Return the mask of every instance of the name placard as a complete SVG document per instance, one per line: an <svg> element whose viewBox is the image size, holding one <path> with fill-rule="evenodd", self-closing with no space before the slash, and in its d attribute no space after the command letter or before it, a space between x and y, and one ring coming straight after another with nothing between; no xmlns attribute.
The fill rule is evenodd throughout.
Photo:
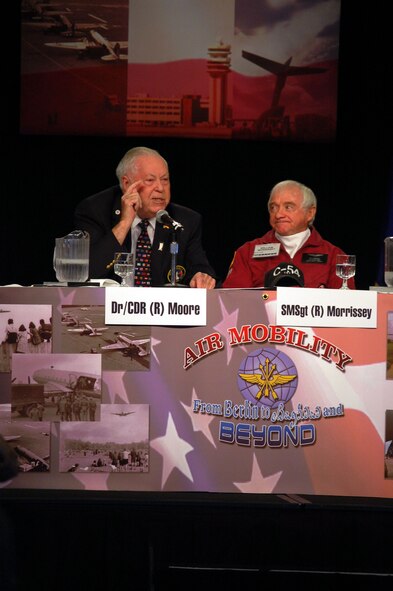
<svg viewBox="0 0 393 591"><path fill-rule="evenodd" d="M147 325L192 326L206 326L206 289L178 288L174 287L160 288L109 287L105 288L105 324Z"/></svg>
<svg viewBox="0 0 393 591"><path fill-rule="evenodd" d="M377 328L377 293L373 291L329 289L293 288L277 287L277 297L276 320L277 324L282 325L321 327Z"/></svg>

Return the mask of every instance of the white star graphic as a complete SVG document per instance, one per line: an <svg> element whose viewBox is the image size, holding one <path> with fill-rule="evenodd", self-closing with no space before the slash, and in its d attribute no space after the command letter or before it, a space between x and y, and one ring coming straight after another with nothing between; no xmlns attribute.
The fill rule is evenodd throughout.
<svg viewBox="0 0 393 591"><path fill-rule="evenodd" d="M241 492L246 493L272 493L275 487L283 472L281 471L275 474L265 478L262 473L259 467L255 454L253 454L253 462L251 480L243 483L233 483Z"/></svg>
<svg viewBox="0 0 393 591"><path fill-rule="evenodd" d="M171 413L169 413L165 436L154 439L150 443L151 447L157 451L163 457L163 468L161 486L162 490L173 469L177 468L188 478L193 482L193 478L185 456L194 449L189 443L179 437Z"/></svg>
<svg viewBox="0 0 393 591"><path fill-rule="evenodd" d="M84 486L85 490L108 490L108 485L107 481L110 474L108 473L91 473L87 474L75 472L71 475L77 480Z"/></svg>
<svg viewBox="0 0 393 591"><path fill-rule="evenodd" d="M105 384L107 388L109 396L109 402L112 404L119 403L119 400L125 403L129 403L128 397L124 383L125 372L105 372Z"/></svg>
<svg viewBox="0 0 393 591"><path fill-rule="evenodd" d="M160 365L160 362L155 351L155 347L160 344L161 344L161 341L153 337L151 337L151 344L150 349L158 365Z"/></svg>
<svg viewBox="0 0 393 591"><path fill-rule="evenodd" d="M229 337L228 328L235 326L237 326L237 320L239 311L239 307L231 313L228 313L220 297L219 298L220 306L222 314L222 319L219 323L214 326L214 329L218 331L226 340L227 365L229 365L232 356L233 348L229 344ZM245 347L241 346L242 350L246 351Z"/></svg>
<svg viewBox="0 0 393 591"><path fill-rule="evenodd" d="M207 414L196 413L192 411L194 399L197 399L195 388L193 388L192 395L191 405L189 406L183 403L181 403L186 412L189 416L191 420L194 432L201 431L212 445L216 447L212 434L210 430L209 425L214 418L214 417Z"/></svg>

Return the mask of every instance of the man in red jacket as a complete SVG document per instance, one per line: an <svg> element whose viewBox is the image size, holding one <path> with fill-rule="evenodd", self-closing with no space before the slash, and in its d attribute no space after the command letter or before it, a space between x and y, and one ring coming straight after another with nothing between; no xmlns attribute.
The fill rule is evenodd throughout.
<svg viewBox="0 0 393 591"><path fill-rule="evenodd" d="M237 249L222 288L233 288L274 287L278 285L292 285L311 288L341 288L342 280L336 276L336 254L344 254L342 250L322 238L313 226L317 205L316 198L312 190L297 181L285 180L274 186L270 194L268 203L269 219L272 229L263 236L247 242ZM352 277L348 283L350 288L356 288Z"/></svg>

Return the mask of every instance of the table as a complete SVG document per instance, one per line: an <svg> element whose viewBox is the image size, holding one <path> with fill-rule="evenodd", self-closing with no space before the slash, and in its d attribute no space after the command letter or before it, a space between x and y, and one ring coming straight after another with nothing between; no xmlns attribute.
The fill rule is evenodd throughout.
<svg viewBox="0 0 393 591"><path fill-rule="evenodd" d="M385 453L388 441L393 440L393 300L391 294L378 293L378 328L301 328L301 334L275 324L276 292L260 290L215 290L207 292L207 325L195 327L104 326L105 288L0 287L0 331L11 313L16 324L27 318L52 317L53 341L38 353L12 355L12 371L0 373L0 432L9 437L11 445L27 451L18 477L7 486L11 489L44 489L118 491L245 493L393 497L393 462ZM54 393L53 371L64 371L72 375L79 394L99 401L92 420L62 420L58 410L59 399L73 395L69 388L62 393ZM52 370L44 388L45 414L41 423L10 410L18 380L31 385L33 372ZM103 349L109 344L117 344L122 333L135 342L124 349ZM77 382L83 373L99 376L90 389ZM340 352L351 359L340 368ZM45 460L49 467L41 466L35 457Z"/></svg>

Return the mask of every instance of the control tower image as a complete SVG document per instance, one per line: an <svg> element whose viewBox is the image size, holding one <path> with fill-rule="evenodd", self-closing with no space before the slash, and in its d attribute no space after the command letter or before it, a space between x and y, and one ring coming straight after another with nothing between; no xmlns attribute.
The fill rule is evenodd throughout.
<svg viewBox="0 0 393 591"><path fill-rule="evenodd" d="M231 46L225 44L221 41L219 44L209 47L208 50L209 59L207 61L207 70L210 77L209 88L209 124L215 126L224 125L226 121L226 113L228 85L227 81L230 70L230 60Z"/></svg>

